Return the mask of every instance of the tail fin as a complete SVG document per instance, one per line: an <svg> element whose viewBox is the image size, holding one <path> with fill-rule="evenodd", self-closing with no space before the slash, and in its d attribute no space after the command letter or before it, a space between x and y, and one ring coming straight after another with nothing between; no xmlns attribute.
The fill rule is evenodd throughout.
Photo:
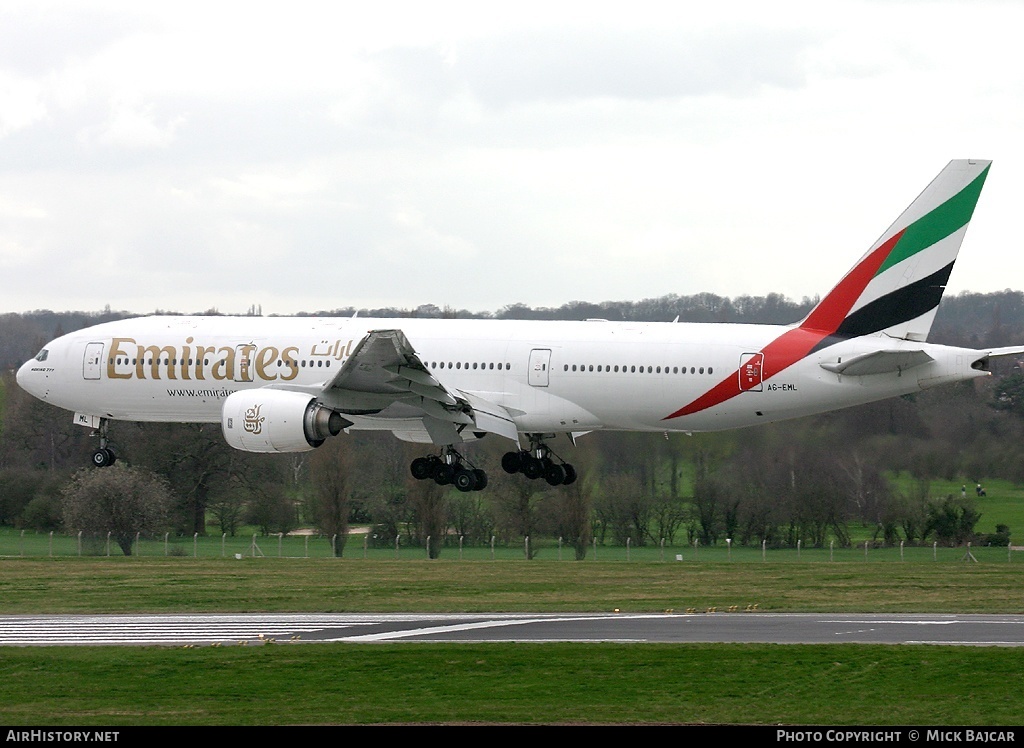
<svg viewBox="0 0 1024 748"><path fill-rule="evenodd" d="M823 333L828 337L846 338L881 333L897 338L925 341L991 164L989 160L952 160L835 287L829 292L800 324L800 328Z"/></svg>

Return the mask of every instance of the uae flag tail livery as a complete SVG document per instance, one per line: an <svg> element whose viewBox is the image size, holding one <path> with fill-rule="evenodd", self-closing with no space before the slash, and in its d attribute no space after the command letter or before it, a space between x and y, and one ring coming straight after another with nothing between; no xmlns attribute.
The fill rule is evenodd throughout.
<svg viewBox="0 0 1024 748"><path fill-rule="evenodd" d="M742 393L751 382L762 385L812 354L841 342L867 336L917 342L925 341L991 165L991 160L952 160L843 278L799 324L778 336L701 396L667 416L666 420L702 412L721 404ZM924 361L924 353L880 351L844 366L840 360L831 367L834 372L867 373L889 371L892 366Z"/></svg>

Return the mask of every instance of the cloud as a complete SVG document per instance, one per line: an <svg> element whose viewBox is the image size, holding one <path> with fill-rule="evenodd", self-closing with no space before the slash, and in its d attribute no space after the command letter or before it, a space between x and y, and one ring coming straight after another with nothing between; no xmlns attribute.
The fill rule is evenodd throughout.
<svg viewBox="0 0 1024 748"><path fill-rule="evenodd" d="M96 143L105 146L120 146L132 149L149 148L166 148L174 141L175 133L185 120L184 116L178 116L166 122L157 123L153 105L145 106L132 105L126 102L116 102L112 105L108 118L101 125L84 129L79 136L82 142L88 144Z"/></svg>
<svg viewBox="0 0 1024 748"><path fill-rule="evenodd" d="M94 9L74 5L54 6L51 2L10 6L0 12L0 67L26 77L44 76L64 68L73 62L89 59L116 42L153 25L143 16L126 7L115 10Z"/></svg>
<svg viewBox="0 0 1024 748"><path fill-rule="evenodd" d="M977 290L994 274L981 265L1006 246L998 283L1021 267L1007 228L1024 171L1022 76L1014 39L1024 14L1015 3L815 2L692 4L520 4L510 8L477 3L358 6L301 2L280 6L196 3L71 2L17 0L0 13L0 216L4 253L28 278L9 277L9 307L246 308L254 302L281 314L312 308L434 304L493 310L513 300L554 307L569 299L643 298L668 293L818 293L827 289L946 159L974 154L997 162L968 243L990 232L972 276L965 256L953 279ZM45 287L33 281L32 266L50 272Z"/></svg>
<svg viewBox="0 0 1024 748"><path fill-rule="evenodd" d="M678 29L618 31L614 29L549 29L533 33L523 31L458 45L454 70L464 78L473 95L493 108L534 101L565 102L584 99L609 98L632 101L712 95L747 96L760 92L764 87L799 88L805 81L803 55L816 38L801 30L788 30L768 35L754 27L732 26L689 34Z"/></svg>
<svg viewBox="0 0 1024 748"><path fill-rule="evenodd" d="M386 86L381 98L397 93L435 103L466 93L491 106L500 107L537 101L568 102L599 98L610 98L630 101L712 95L747 96L768 87L795 89L806 84L808 63L814 49L826 43L831 32L813 31L796 27L771 30L752 25L737 24L708 28L658 28L656 24L625 30L609 26L582 24L553 28L523 28L446 42L434 40L419 46L397 44L361 54L361 59L375 67L375 84ZM866 66L862 64L852 70L862 75Z"/></svg>

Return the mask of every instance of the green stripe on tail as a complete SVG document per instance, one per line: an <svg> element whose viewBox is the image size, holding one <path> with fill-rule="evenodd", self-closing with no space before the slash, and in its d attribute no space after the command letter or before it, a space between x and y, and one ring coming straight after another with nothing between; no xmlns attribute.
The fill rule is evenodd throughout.
<svg viewBox="0 0 1024 748"><path fill-rule="evenodd" d="M991 163L966 187L947 201L908 226L902 237L875 274L879 275L891 267L938 242L957 231L968 223L972 216L991 165Z"/></svg>

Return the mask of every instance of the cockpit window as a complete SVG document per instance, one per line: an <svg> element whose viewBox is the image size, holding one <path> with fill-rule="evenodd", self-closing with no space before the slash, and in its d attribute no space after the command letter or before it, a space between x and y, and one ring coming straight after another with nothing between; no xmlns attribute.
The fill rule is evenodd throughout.
<svg viewBox="0 0 1024 748"><path fill-rule="evenodd" d="M34 359L40 362L46 361L48 356L48 350L44 348L37 355Z"/></svg>

